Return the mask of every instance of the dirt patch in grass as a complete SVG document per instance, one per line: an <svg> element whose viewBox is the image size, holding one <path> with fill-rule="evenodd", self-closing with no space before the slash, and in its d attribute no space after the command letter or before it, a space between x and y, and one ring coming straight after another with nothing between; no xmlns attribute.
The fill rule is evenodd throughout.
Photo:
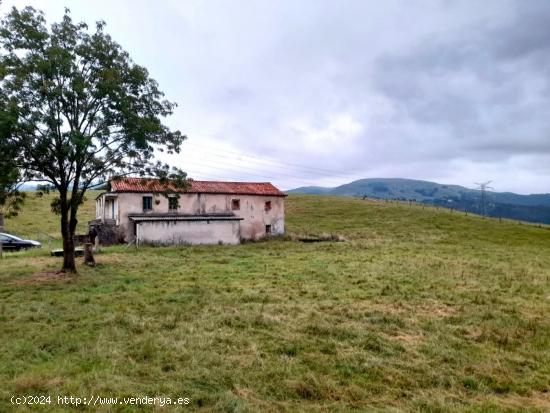
<svg viewBox="0 0 550 413"><path fill-rule="evenodd" d="M242 387L235 387L233 390L233 394L234 394L238 397L245 400L252 400L256 399L254 392L251 389Z"/></svg>
<svg viewBox="0 0 550 413"><path fill-rule="evenodd" d="M456 315L457 311L456 309L436 300L429 300L414 309L417 315L420 315L425 317L444 318L450 317Z"/></svg>
<svg viewBox="0 0 550 413"><path fill-rule="evenodd" d="M60 271L50 271L48 272L42 272L36 273L31 276L27 278L17 280L12 283L18 285L37 285L47 283L69 283L74 281L74 276Z"/></svg>
<svg viewBox="0 0 550 413"><path fill-rule="evenodd" d="M400 333L402 334L393 335L393 336L389 335L388 338L397 342L404 344L413 346L417 345L423 340L423 336L420 334L414 334Z"/></svg>
<svg viewBox="0 0 550 413"><path fill-rule="evenodd" d="M369 303L367 308L389 315L403 317L419 316L426 318L447 318L458 314L458 310L437 300L426 300L420 304L402 303Z"/></svg>
<svg viewBox="0 0 550 413"><path fill-rule="evenodd" d="M94 250L94 256L97 261L100 262L108 264L117 264L122 263L129 260L129 258L127 257L121 256L120 253L116 252L111 252L107 251L95 252Z"/></svg>
<svg viewBox="0 0 550 413"><path fill-rule="evenodd" d="M53 378L36 377L28 376L23 377L19 378L15 381L15 389L17 392L36 391L46 391L50 389L55 388L63 384L63 380L57 377Z"/></svg>
<svg viewBox="0 0 550 413"><path fill-rule="evenodd" d="M478 342L482 341L484 337L484 333L482 329L477 326L471 326L473 327L468 327L464 329L464 335L463 333L464 338L465 338L472 341Z"/></svg>
<svg viewBox="0 0 550 413"><path fill-rule="evenodd" d="M499 400L504 406L516 409L526 409L527 407L531 407L538 410L539 409L542 411L550 411L550 393L538 392L533 392L528 396L521 396L513 395L515 396L504 397Z"/></svg>

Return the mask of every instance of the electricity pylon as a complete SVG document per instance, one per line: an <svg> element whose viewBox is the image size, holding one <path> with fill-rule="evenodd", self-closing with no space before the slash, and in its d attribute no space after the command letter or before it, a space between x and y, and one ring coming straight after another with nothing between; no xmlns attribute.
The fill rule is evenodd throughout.
<svg viewBox="0 0 550 413"><path fill-rule="evenodd" d="M475 189L477 189L481 191L480 210L482 216L486 216L486 206L487 200L486 191L489 189L493 189L495 188L489 186L489 184L493 181L486 181L488 182L478 183L474 183L479 187Z"/></svg>

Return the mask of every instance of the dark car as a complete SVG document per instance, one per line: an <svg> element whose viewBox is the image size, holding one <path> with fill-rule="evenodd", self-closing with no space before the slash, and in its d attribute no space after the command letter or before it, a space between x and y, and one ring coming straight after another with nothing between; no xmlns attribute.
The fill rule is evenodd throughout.
<svg viewBox="0 0 550 413"><path fill-rule="evenodd" d="M18 251L22 249L35 248L41 248L41 243L36 241L30 240L24 240L16 236L5 233L0 233L0 242L2 243L2 247L4 251Z"/></svg>

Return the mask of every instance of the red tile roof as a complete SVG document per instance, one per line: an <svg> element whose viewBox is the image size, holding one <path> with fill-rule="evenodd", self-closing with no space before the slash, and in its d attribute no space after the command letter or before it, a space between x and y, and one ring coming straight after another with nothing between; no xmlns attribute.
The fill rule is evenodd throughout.
<svg viewBox="0 0 550 413"><path fill-rule="evenodd" d="M285 194L270 183L266 182L261 183L251 182L235 182L213 181L201 181L189 180L190 187L186 189L175 188L170 184L161 184L157 179L127 178L115 180L110 181L112 192L149 192L153 193L164 192L168 190L185 193L200 193L223 194L255 195L272 196L286 196Z"/></svg>

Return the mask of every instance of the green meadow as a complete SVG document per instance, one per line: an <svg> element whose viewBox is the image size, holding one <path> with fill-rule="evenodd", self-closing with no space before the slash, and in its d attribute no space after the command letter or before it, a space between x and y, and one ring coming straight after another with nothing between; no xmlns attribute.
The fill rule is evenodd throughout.
<svg viewBox="0 0 550 413"><path fill-rule="evenodd" d="M62 260L49 256L47 241L41 250L4 254L0 266L0 411L97 411L101 412L168 411L241 412L348 412L352 411L429 412L550 412L550 232L549 228L468 216L447 210L404 204L318 196L288 196L286 203L287 237L233 246L204 246L168 248L114 246L96 253L97 268L79 267L79 275L68 277L56 273ZM134 406L13 406L9 399L14 395L129 397L188 397L190 404L184 407ZM21 215L6 222L6 232L36 239L41 233L58 239L58 219L49 210L51 194L39 199L30 196ZM93 217L95 194L91 193L82 211L80 229ZM304 243L298 237L336 235L345 241Z"/></svg>

